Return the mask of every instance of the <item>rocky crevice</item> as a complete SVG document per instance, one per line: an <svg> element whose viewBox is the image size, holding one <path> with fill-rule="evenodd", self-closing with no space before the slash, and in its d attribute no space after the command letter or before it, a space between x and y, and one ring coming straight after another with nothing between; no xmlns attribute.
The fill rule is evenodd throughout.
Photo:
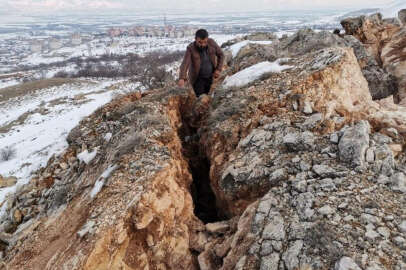
<svg viewBox="0 0 406 270"><path fill-rule="evenodd" d="M184 108L180 108L180 112L182 119L182 126L179 128L178 133L182 143L182 152L189 165L189 170L192 176L193 180L191 187L191 193L194 204L194 213L204 224L220 221L222 218L221 210L217 208L216 199L215 195L211 187L210 176L210 160L205 156L205 152L202 149L200 142L199 129L202 121L197 121L197 125L192 117L194 116L193 108Z"/></svg>

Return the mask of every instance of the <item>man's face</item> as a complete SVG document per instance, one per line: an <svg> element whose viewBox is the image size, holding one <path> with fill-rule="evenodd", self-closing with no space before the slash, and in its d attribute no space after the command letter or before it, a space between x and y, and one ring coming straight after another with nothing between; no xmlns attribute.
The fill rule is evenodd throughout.
<svg viewBox="0 0 406 270"><path fill-rule="evenodd" d="M198 37L197 36L195 40L196 42L196 43L199 48L203 48L207 47L208 42L208 38L202 39Z"/></svg>

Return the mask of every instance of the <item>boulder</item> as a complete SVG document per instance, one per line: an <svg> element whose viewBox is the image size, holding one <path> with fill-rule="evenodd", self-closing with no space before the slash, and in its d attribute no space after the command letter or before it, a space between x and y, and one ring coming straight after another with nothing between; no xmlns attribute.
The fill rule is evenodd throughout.
<svg viewBox="0 0 406 270"><path fill-rule="evenodd" d="M341 21L342 26L346 31L346 35L351 35L358 39L363 45L368 53L374 58L376 63L369 62L362 70L369 83L371 89L371 93L374 99L382 99L398 92L400 101L406 97L405 55L402 51L404 47L406 29L402 28L395 23L384 21L379 13L371 16L361 16L357 18L351 18ZM387 71L383 72L382 68Z"/></svg>
<svg viewBox="0 0 406 270"><path fill-rule="evenodd" d="M369 123L365 121L362 121L353 127L347 128L344 132L341 138L338 146L339 150L339 155L341 160L350 164L355 167L364 165L366 151L369 145L369 137L370 127Z"/></svg>
<svg viewBox="0 0 406 270"><path fill-rule="evenodd" d="M387 73L381 68L371 52L367 51L363 44L353 36L348 35L342 38L332 33L325 31L317 32L317 33L310 29L305 29L299 31L287 39L275 44L276 49L274 50L278 58L283 57L289 57L301 55L320 49L336 46L353 48L358 61L361 67L363 74L368 82L369 88L373 99L381 99L391 95L397 92L397 87L396 78Z"/></svg>
<svg viewBox="0 0 406 270"><path fill-rule="evenodd" d="M397 79L398 95L398 100L402 106L406 106L406 52L404 48L406 48L406 27L403 27L400 31L393 35L393 37L386 44L382 49L381 55L383 66L389 73Z"/></svg>
<svg viewBox="0 0 406 270"><path fill-rule="evenodd" d="M406 178L405 174L401 173L397 173L393 175L390 180L391 182L391 186L393 191L402 193L406 193Z"/></svg>
<svg viewBox="0 0 406 270"><path fill-rule="evenodd" d="M349 257L342 257L335 265L334 270L361 270L361 269L354 261L354 260Z"/></svg>

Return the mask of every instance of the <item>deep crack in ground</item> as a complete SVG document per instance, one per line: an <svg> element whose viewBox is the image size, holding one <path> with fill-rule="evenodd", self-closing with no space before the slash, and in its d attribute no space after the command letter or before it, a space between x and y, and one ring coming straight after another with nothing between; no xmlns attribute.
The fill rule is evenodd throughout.
<svg viewBox="0 0 406 270"><path fill-rule="evenodd" d="M191 126L190 109L186 110L181 110L183 124L179 131L179 135L182 141L182 150L184 157L188 160L189 168L193 178L193 182L191 188L191 192L194 204L194 213L204 224L215 222L222 220L220 212L216 205L216 198L210 184L210 162L203 151L201 151L198 132L198 127Z"/></svg>

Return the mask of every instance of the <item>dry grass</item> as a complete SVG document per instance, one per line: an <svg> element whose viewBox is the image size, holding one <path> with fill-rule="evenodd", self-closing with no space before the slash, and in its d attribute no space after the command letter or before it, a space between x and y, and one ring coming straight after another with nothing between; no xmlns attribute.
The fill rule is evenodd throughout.
<svg viewBox="0 0 406 270"><path fill-rule="evenodd" d="M63 78L51 78L53 79L48 79L30 82L25 83L14 86L3 88L0 92L1 96L0 97L0 102L3 102L13 98L26 95L34 92L39 90L51 87L58 86L69 83L80 82L79 80Z"/></svg>
<svg viewBox="0 0 406 270"><path fill-rule="evenodd" d="M0 134L4 134L9 132L12 128L16 126L21 125L25 122L27 118L33 114L35 113L31 111L29 111L24 113L15 120L3 126L0 126Z"/></svg>

